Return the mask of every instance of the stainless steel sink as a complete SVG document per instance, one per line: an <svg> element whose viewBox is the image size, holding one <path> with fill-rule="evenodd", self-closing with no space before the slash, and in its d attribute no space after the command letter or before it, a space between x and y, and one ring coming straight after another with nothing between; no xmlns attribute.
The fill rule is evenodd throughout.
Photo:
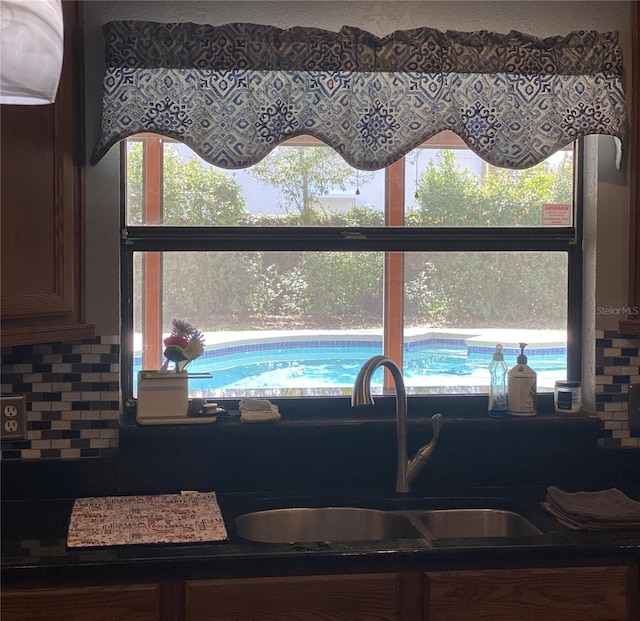
<svg viewBox="0 0 640 621"><path fill-rule="evenodd" d="M444 509L423 511L417 513L417 518L426 528L434 538L476 538L499 537L523 537L541 535L541 531L527 520L520 514L510 511L494 509Z"/></svg>
<svg viewBox="0 0 640 621"><path fill-rule="evenodd" d="M291 543L333 541L379 541L399 539L420 539L427 540L461 538L530 537L543 533L520 514L511 511L489 508L475 508L399 510L382 510L354 507L325 507L317 508L297 507L265 510L239 515L235 521L238 534L243 538L251 541L270 543Z"/></svg>
<svg viewBox="0 0 640 621"><path fill-rule="evenodd" d="M383 511L372 509L345 507L325 507L321 508L291 508L268 510L245 514L236 518L236 527L239 535L247 540L271 543L290 543L305 542L370 540L375 541L412 538L423 538L424 534L414 525L410 519L396 512Z"/></svg>

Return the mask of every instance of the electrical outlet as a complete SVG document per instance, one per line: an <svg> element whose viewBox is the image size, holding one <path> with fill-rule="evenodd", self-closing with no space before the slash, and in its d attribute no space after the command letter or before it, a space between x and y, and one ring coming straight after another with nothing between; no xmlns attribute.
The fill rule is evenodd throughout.
<svg viewBox="0 0 640 621"><path fill-rule="evenodd" d="M640 430L640 385L632 385L629 387L628 404L629 428L631 431Z"/></svg>
<svg viewBox="0 0 640 621"><path fill-rule="evenodd" d="M27 433L26 396L18 394L0 396L0 436L3 441L22 440L26 439Z"/></svg>

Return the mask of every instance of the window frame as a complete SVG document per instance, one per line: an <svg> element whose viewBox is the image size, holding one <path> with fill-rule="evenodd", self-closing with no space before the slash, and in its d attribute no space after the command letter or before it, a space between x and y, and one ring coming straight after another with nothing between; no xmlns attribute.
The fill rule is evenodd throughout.
<svg viewBox="0 0 640 621"><path fill-rule="evenodd" d="M479 251L558 251L567 253L567 379L580 381L582 373L582 343L583 231L584 139L578 139L574 145L574 182L573 227L345 227L281 227L177 226L126 225L126 140L120 143L120 224L121 232L120 255L121 305L121 387L123 404L133 407L133 342L134 256L135 252L188 251L335 251L432 252ZM320 399L325 404L332 400L345 402L346 397L282 397L291 403ZM421 395L411 399L435 399L444 395ZM446 399L468 399L473 395L450 395Z"/></svg>

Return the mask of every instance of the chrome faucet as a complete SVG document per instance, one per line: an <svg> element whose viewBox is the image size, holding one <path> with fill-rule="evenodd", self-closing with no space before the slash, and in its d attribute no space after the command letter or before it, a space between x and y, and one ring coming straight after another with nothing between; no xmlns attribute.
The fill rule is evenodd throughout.
<svg viewBox="0 0 640 621"><path fill-rule="evenodd" d="M420 448L412 459L408 461L407 452L407 401L405 385L400 369L392 359L383 355L377 355L368 360L361 368L356 378L351 402L351 406L370 405L374 403L371 393L371 379L375 370L381 366L385 366L389 369L394 380L396 391L397 459L397 475L395 492L400 493L410 492L410 484L421 469L425 466L434 450L438 439L442 423L442 416L439 412L431 418L433 432L433 436L430 443Z"/></svg>

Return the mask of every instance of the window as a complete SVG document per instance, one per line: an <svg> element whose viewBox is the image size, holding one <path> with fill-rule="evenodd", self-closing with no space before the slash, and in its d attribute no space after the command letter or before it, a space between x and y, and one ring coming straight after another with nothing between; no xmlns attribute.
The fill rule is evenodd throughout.
<svg viewBox="0 0 640 621"><path fill-rule="evenodd" d="M410 395L486 393L489 379L487 368L496 343L504 344L508 367L514 365L519 342L526 342L531 366L538 371L539 390L551 392L555 379L580 378L580 201L577 193L578 149L566 148L535 167L519 171L496 168L479 159L453 134L444 131L382 171L359 172L314 138L298 137L274 149L265 159L247 170L224 170L207 165L182 144L148 133L129 138L122 149L126 183L122 230L123 334L132 336L124 346L123 387L125 401L135 395L137 371L163 365L163 342L174 318L187 320L205 334L205 354L189 365L191 396L218 398L247 396L296 397L350 395L359 367L373 354L386 353L402 366ZM386 379L380 369L373 381L383 393Z"/></svg>

